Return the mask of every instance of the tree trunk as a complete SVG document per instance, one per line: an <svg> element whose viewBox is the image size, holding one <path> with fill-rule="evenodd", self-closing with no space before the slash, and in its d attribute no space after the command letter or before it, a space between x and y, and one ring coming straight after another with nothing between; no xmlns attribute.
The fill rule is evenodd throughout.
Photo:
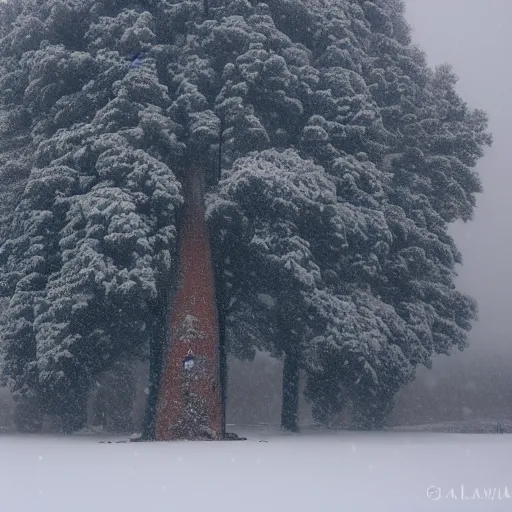
<svg viewBox="0 0 512 512"><path fill-rule="evenodd" d="M216 297L218 316L219 335L220 367L221 402L222 412L222 438L226 438L226 418L227 396L227 381L228 377L227 358L226 329L227 304L226 285L224 273L226 254L222 251L217 251L214 257L214 270ZM222 114L220 118L219 137L219 143L217 169L215 177L215 184L221 180L222 168L223 135L225 122Z"/></svg>
<svg viewBox="0 0 512 512"><path fill-rule="evenodd" d="M216 300L218 308L219 344L219 350L220 360L219 365L221 393L222 415L222 430L221 437L224 438L226 433L225 429L226 421L227 387L227 356L226 333L226 316L227 312L226 295L224 276L224 254L216 254L214 260L215 268L214 266L216 296Z"/></svg>
<svg viewBox="0 0 512 512"><path fill-rule="evenodd" d="M220 373L221 399L221 438L226 437L226 418L227 396L227 381L228 377L227 360L227 352L225 326L225 315L221 314L219 317L219 339L220 359L220 363L219 367Z"/></svg>
<svg viewBox="0 0 512 512"><path fill-rule="evenodd" d="M184 177L185 205L179 243L179 264L180 276L177 290L169 316L169 338L163 353L164 360L158 395L156 419L156 440L221 438L224 433L220 357L219 329L213 266L208 232L204 216L204 174L198 167L190 166Z"/></svg>
<svg viewBox="0 0 512 512"><path fill-rule="evenodd" d="M148 394L144 414L141 440L151 441L156 439L156 414L159 390L159 383L161 377L165 343L167 336L167 314L168 302L164 293L160 293L160 298L154 308L154 317L150 341L149 351L150 353L149 362Z"/></svg>
<svg viewBox="0 0 512 512"><path fill-rule="evenodd" d="M281 429L293 432L299 432L298 422L299 414L299 385L300 381L299 364L299 357L295 348L291 347L284 351L283 382L282 404L281 425Z"/></svg>

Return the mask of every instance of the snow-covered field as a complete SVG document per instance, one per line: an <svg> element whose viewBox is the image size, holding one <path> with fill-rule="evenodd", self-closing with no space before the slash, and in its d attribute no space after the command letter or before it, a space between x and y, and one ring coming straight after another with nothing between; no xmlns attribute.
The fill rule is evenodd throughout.
<svg viewBox="0 0 512 512"><path fill-rule="evenodd" d="M508 418L494 420L488 419L474 419L462 421L448 421L437 423L392 427L392 430L399 431L416 431L431 432L454 433L512 433L512 420Z"/></svg>
<svg viewBox="0 0 512 512"><path fill-rule="evenodd" d="M286 435L267 429L231 429L247 437L247 441L143 443L116 443L117 438L108 438L112 443L98 442L107 439L96 436L79 436L73 437L0 435L0 512L170 512L174 511L235 512L367 512L475 511L512 510L512 436L505 434L454 434L423 432L359 432L306 430L299 435Z"/></svg>

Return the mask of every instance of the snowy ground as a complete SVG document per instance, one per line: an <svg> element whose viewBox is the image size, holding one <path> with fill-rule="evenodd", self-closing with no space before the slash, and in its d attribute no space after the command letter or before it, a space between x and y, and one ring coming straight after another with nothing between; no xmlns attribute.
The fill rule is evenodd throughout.
<svg viewBox="0 0 512 512"><path fill-rule="evenodd" d="M507 418L493 420L487 419L474 419L462 421L449 421L420 425L392 427L392 430L399 431L416 431L432 432L455 433L512 433L512 419Z"/></svg>
<svg viewBox="0 0 512 512"><path fill-rule="evenodd" d="M0 435L0 512L166 512L170 511L231 512L325 512L370 512L475 511L512 510L512 436L505 434L453 434L425 432L362 432L306 430L299 435L285 435L266 429L233 429L249 440L225 442L99 443L104 438L83 436L70 437Z"/></svg>

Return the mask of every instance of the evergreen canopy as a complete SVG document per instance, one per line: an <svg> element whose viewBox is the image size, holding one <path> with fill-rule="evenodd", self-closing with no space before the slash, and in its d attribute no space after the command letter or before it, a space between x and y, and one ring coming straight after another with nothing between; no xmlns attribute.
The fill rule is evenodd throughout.
<svg viewBox="0 0 512 512"><path fill-rule="evenodd" d="M212 1L206 17L202 1L141 0L11 0L1 5L0 58L0 174L7 209L1 212L0 282L2 295L10 299L1 328L2 376L19 399L33 399L53 414L62 414L73 400L82 403L94 376L129 354L143 358L154 329L155 303L169 291L176 271L177 215L183 200L180 181L190 164L202 166L208 178L207 216L225 293L221 310L226 316L229 349L240 357L251 357L255 349L265 349L307 372L307 394L318 418L326 422L345 406L347 396L355 402L357 420L368 427L381 424L399 387L411 380L418 364L429 365L433 355L464 347L477 308L473 300L454 288L455 268L462 258L447 230L451 221L470 220L481 185L474 167L491 141L484 112L471 110L456 93L456 77L447 65L431 71L422 52L412 44L401 0L270 0L266 3L231 0Z"/></svg>

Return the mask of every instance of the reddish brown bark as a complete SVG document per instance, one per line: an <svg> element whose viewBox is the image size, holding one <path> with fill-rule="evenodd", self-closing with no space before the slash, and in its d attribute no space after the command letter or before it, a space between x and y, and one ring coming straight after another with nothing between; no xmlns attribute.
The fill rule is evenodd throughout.
<svg viewBox="0 0 512 512"><path fill-rule="evenodd" d="M184 186L185 203L181 229L179 252L179 283L169 316L169 340L165 351L156 416L156 440L220 438L222 434L222 407L220 373L219 329L215 295L215 285L209 237L204 215L203 176L200 170L192 168L187 174Z"/></svg>

